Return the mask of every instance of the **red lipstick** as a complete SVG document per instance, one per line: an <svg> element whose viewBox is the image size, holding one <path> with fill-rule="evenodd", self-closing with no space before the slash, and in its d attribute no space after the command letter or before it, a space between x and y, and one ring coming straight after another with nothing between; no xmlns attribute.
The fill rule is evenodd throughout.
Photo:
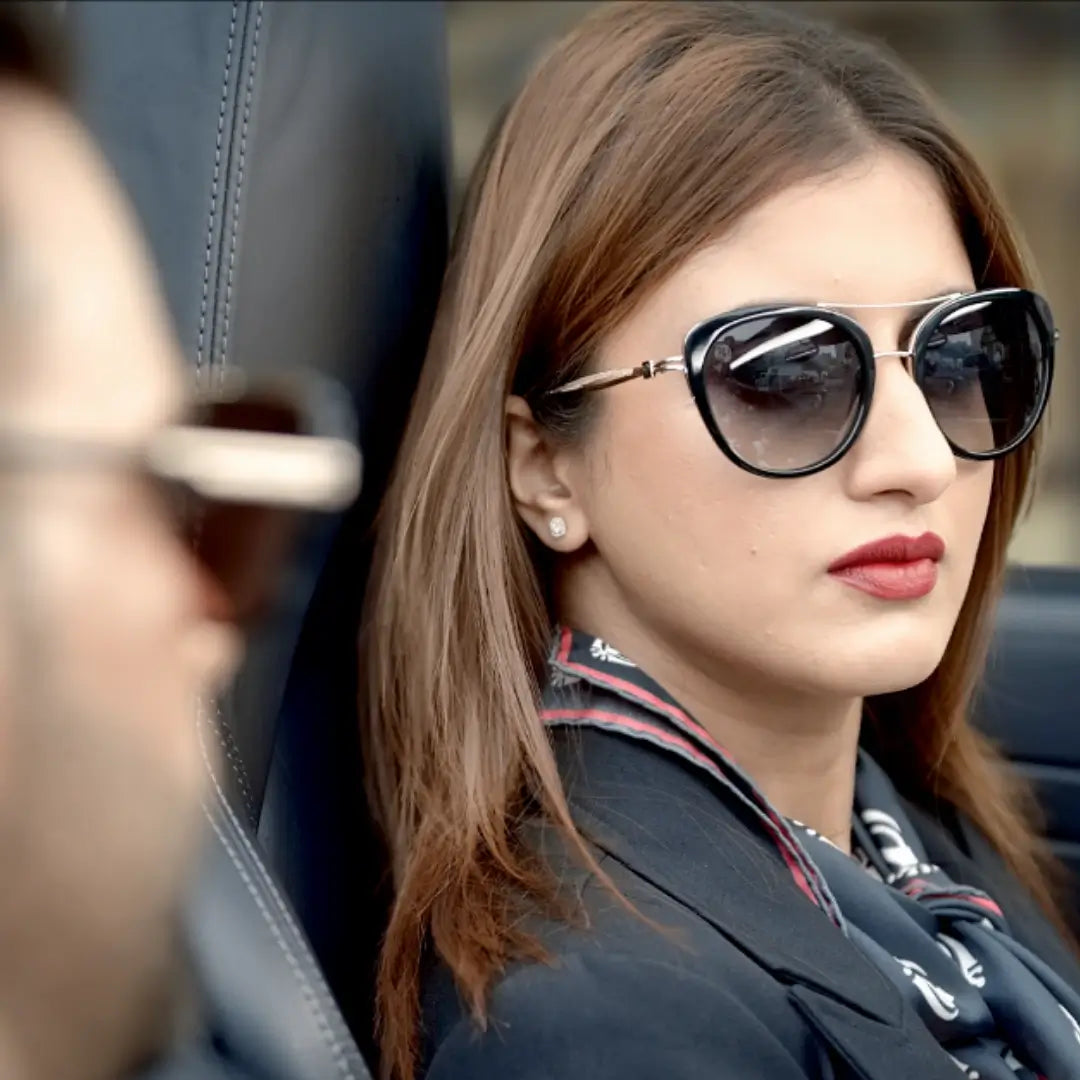
<svg viewBox="0 0 1080 1080"><path fill-rule="evenodd" d="M945 553L945 542L934 533L928 532L915 538L898 535L884 538L861 546L836 559L828 568L830 575L870 595L887 600L917 599L931 592L937 581L937 565Z"/></svg>

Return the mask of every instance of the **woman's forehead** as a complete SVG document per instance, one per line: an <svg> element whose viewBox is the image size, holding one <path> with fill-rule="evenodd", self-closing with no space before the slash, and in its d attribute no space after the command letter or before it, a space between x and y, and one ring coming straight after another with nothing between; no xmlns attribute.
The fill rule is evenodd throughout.
<svg viewBox="0 0 1080 1080"><path fill-rule="evenodd" d="M969 257L936 177L925 164L901 153L886 151L825 178L786 187L748 211L721 235L708 240L657 289L657 295L702 306L739 307L774 301L825 304L844 308L909 307L975 288Z"/></svg>

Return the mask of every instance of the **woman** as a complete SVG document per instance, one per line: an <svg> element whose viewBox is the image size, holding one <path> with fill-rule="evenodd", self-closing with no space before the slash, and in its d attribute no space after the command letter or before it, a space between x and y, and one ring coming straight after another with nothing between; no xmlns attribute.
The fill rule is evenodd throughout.
<svg viewBox="0 0 1080 1080"><path fill-rule="evenodd" d="M908 73L879 48L757 5L642 3L605 5L545 57L505 116L471 186L421 387L383 518L366 638L373 787L392 853L396 893L378 986L386 1070L395 1077L903 1078L1080 1076L1080 977L1052 901L1051 875L1016 786L966 718L1013 529L1034 462L1034 435L1049 389L1055 331L990 184Z"/></svg>

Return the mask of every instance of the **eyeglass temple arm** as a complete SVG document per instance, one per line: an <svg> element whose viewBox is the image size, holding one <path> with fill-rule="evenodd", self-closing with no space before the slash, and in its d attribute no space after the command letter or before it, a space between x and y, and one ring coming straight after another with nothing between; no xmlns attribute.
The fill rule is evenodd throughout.
<svg viewBox="0 0 1080 1080"><path fill-rule="evenodd" d="M549 391L550 396L580 391L605 389L639 378L648 379L667 372L678 371L685 372L685 363L682 357L669 357L658 361L650 360L636 367L610 370L580 377Z"/></svg>

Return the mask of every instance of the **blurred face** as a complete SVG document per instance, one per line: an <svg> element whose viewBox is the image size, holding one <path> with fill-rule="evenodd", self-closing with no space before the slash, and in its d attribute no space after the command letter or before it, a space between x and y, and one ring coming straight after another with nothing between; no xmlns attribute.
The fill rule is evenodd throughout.
<svg viewBox="0 0 1080 1080"><path fill-rule="evenodd" d="M542 539L565 554L559 594L565 620L610 637L645 666L679 680L689 671L748 697L854 699L910 686L926 678L940 661L964 600L988 507L993 465L955 458L901 358L884 356L876 362L876 386L867 422L852 451L824 472L799 478L763 478L742 470L721 453L704 426L681 374L635 381L602 392L596 421L580 446L556 452L560 515L568 522L565 540L552 540L543 513L524 512ZM974 289L971 267L938 185L925 165L897 152L881 152L827 178L785 190L739 222L734 231L687 262L604 342L595 369L624 368L680 353L687 329L709 316L751 304L779 301L881 305ZM923 595L884 595L857 574L830 572L836 561L863 544L889 537L920 538L931 532L944 543L932 588ZM877 352L908 347L906 331L926 306L847 310L863 325Z"/></svg>
<svg viewBox="0 0 1080 1080"><path fill-rule="evenodd" d="M204 770L195 730L195 704L229 672L237 647L232 633L210 619L208 592L153 496L134 476L73 468L0 472L0 815L0 871L5 881L0 920L7 983L0 990L0 1016L17 1016L30 1041L36 991L48 995L50 1015L71 1018L38 1047L56 1056L41 1076L94 1075L91 1061L65 1061L64 1048L89 1029L103 1060L112 1036L120 1042L154 999L148 983L168 961L171 917L196 846ZM0 89L0 212L3 264L0 268L0 438L24 432L90 439L134 447L177 413L182 403L181 367L149 266L127 208L92 145L65 112L25 91Z"/></svg>

